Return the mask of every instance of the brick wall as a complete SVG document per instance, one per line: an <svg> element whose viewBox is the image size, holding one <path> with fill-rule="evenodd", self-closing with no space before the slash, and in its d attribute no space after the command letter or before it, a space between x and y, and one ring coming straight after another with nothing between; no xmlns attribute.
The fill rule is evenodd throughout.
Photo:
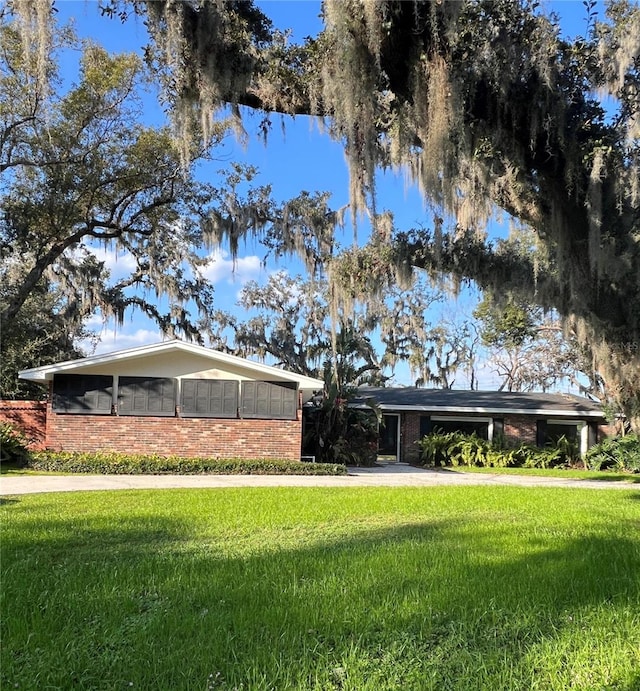
<svg viewBox="0 0 640 691"><path fill-rule="evenodd" d="M612 423L604 423L598 425L598 441L601 441L605 438L621 436L623 432L623 423L621 420L617 420Z"/></svg>
<svg viewBox="0 0 640 691"><path fill-rule="evenodd" d="M401 428L401 461L407 463L417 462L419 459L419 448L416 442L420 439L420 413L408 412L402 415Z"/></svg>
<svg viewBox="0 0 640 691"><path fill-rule="evenodd" d="M536 418L523 415L504 415L504 435L506 440L512 442L523 442L534 445L536 444L537 431Z"/></svg>
<svg viewBox="0 0 640 691"><path fill-rule="evenodd" d="M18 401L0 400L0 422L8 422L14 425L24 433L27 438L31 440L30 448L34 450L40 450L45 448L46 432L46 403L43 401Z"/></svg>
<svg viewBox="0 0 640 691"><path fill-rule="evenodd" d="M279 458L299 460L301 451L301 420L226 419L60 414L54 413L49 406L47 420L47 449L86 452L101 450L198 457L204 456L226 458L238 457L251 458Z"/></svg>
<svg viewBox="0 0 640 691"><path fill-rule="evenodd" d="M419 448L415 442L419 439L420 429L420 416L424 413L408 412L402 415L401 430L401 460L405 462L416 462L419 457ZM504 419L504 434L507 440L515 442L524 442L536 445L536 419L528 416L520 415L506 415Z"/></svg>

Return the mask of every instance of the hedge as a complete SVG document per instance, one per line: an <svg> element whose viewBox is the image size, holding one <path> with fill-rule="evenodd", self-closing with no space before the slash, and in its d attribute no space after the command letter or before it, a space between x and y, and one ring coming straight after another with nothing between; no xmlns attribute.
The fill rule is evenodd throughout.
<svg viewBox="0 0 640 691"><path fill-rule="evenodd" d="M197 458L186 458L174 456L146 455L133 455L107 452L87 453L59 452L46 451L32 453L26 467L34 470L70 473L117 474L222 474L343 475L347 474L346 466L338 464L312 463L279 459Z"/></svg>

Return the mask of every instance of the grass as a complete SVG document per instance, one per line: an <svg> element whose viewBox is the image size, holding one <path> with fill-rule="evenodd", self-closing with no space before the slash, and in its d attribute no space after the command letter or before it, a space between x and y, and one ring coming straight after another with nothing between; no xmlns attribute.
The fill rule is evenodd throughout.
<svg viewBox="0 0 640 691"><path fill-rule="evenodd" d="M552 477L568 479L577 479L607 481L623 481L631 483L640 483L640 474L635 474L628 472L618 472L610 470L600 471L560 468L550 468L546 469L538 468L503 468L468 466L460 467L448 467L441 469L452 472L469 472L483 474L498 475L520 475L531 476Z"/></svg>
<svg viewBox="0 0 640 691"><path fill-rule="evenodd" d="M9 462L0 463L0 475L14 476L37 475L64 475L69 473L35 471Z"/></svg>
<svg viewBox="0 0 640 691"><path fill-rule="evenodd" d="M10 689L282 689L421 690L615 689L629 691L640 689L640 492L492 487L449 487L445 488L259 488L46 494L6 498L2 511L2 651L0 687Z"/></svg>

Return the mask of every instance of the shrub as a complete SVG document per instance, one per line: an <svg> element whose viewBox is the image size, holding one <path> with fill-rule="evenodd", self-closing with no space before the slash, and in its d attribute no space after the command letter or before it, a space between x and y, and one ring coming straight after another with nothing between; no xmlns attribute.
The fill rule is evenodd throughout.
<svg viewBox="0 0 640 691"><path fill-rule="evenodd" d="M26 464L30 456L30 452L28 448L30 441L23 432L9 422L4 422L0 424L0 463L10 463L22 467Z"/></svg>
<svg viewBox="0 0 640 691"><path fill-rule="evenodd" d="M577 442L568 438L564 435L561 435L551 447L560 452L563 463L573 463L580 460L580 453L579 446Z"/></svg>
<svg viewBox="0 0 640 691"><path fill-rule="evenodd" d="M567 459L561 449L551 445L543 448L527 445L523 445L520 451L523 460L522 467L531 468L540 468L544 469L557 467L566 465Z"/></svg>
<svg viewBox="0 0 640 691"><path fill-rule="evenodd" d="M470 435L459 434L449 447L450 459L452 465L457 466L463 465L468 467L475 466L482 466L486 465L487 455L490 449L489 443L475 435Z"/></svg>
<svg viewBox="0 0 640 691"><path fill-rule="evenodd" d="M209 458L185 458L174 456L144 455L134 455L106 452L82 453L45 451L32 454L28 466L34 470L76 473L117 474L277 474L300 475L342 475L347 473L346 467L340 464L308 463L277 459L231 459Z"/></svg>
<svg viewBox="0 0 640 691"><path fill-rule="evenodd" d="M420 450L420 464L427 467L437 467L444 466L450 463L450 457L449 448L456 436L456 432L445 433L441 433L436 430L430 434L425 436L417 442Z"/></svg>
<svg viewBox="0 0 640 691"><path fill-rule="evenodd" d="M502 466L508 461L508 457L499 449L499 444L493 444L476 436L454 431L446 433L437 430L419 440L420 460L421 464L428 467L451 466L486 466L491 467Z"/></svg>
<svg viewBox="0 0 640 691"><path fill-rule="evenodd" d="M303 409L305 433L303 443L304 453L315 457L323 462L362 466L373 466L377 460L378 437L378 425L380 421L380 411L371 400L365 402L367 407L363 409L350 407L348 402L356 396L356 390L348 387L340 389L331 383L322 397L311 401L311 405Z"/></svg>
<svg viewBox="0 0 640 691"><path fill-rule="evenodd" d="M605 439L592 447L587 453L585 459L585 466L593 470L613 469L630 472L640 473L640 437L635 434L629 434L621 437L614 437Z"/></svg>
<svg viewBox="0 0 640 691"><path fill-rule="evenodd" d="M542 448L522 443L515 447L507 447L503 440L499 439L494 442L489 442L474 435L467 435L461 432L442 433L437 430L419 440L420 464L427 467L455 466L552 468L567 465L578 455L575 445L564 437L560 437L555 444Z"/></svg>

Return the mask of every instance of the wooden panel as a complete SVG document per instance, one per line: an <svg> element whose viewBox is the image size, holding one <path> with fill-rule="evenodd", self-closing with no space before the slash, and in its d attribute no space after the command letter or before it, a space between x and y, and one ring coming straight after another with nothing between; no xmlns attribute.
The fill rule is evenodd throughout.
<svg viewBox="0 0 640 691"><path fill-rule="evenodd" d="M175 380L170 378L144 377L127 377L120 376L118 384L118 414L125 415L171 416L175 416L175 399L176 391Z"/></svg>
<svg viewBox="0 0 640 691"><path fill-rule="evenodd" d="M241 397L242 402L241 409L241 416L246 418L281 419L295 419L297 414L297 388L294 383L257 381L259 382L242 382Z"/></svg>
<svg viewBox="0 0 640 691"><path fill-rule="evenodd" d="M181 384L181 416L186 417L208 417L231 418L237 417L238 397L238 381L228 380L182 379Z"/></svg>
<svg viewBox="0 0 640 691"><path fill-rule="evenodd" d="M60 413L75 413L107 415L111 413L112 405L112 392L113 380L112 376L98 375L55 374L53 384L53 411Z"/></svg>

